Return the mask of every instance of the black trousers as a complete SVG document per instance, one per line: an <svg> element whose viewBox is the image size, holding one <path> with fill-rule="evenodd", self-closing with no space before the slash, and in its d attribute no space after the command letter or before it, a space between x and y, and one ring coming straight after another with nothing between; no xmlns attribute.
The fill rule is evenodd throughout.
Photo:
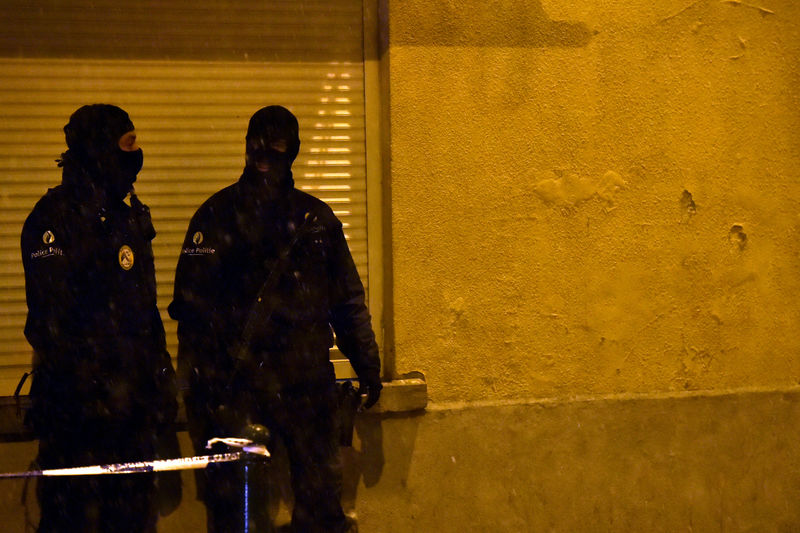
<svg viewBox="0 0 800 533"><path fill-rule="evenodd" d="M37 487L37 491L41 512L40 522L37 532L42 533L93 533L97 532L144 533L155 533L157 514L152 512L153 502L153 473L138 474L51 478L40 478Z"/></svg>
<svg viewBox="0 0 800 533"><path fill-rule="evenodd" d="M87 476L43 477L38 479L37 494L40 510L39 533L113 533L155 533L158 514L155 499L155 475L151 473ZM90 424L83 426L76 424L71 430L56 432L40 437L38 463L42 469L63 468L120 462L148 460L153 456L153 433L141 427L135 428L121 424Z"/></svg>
<svg viewBox="0 0 800 533"><path fill-rule="evenodd" d="M288 455L294 502L292 517L292 530L299 533L336 533L346 531L348 526L340 503L342 478L337 427L335 416L336 385L332 382L310 386L299 386L284 390L279 394L253 392L241 394L235 402L236 417L217 424L218 431L241 433L241 429L248 423L262 424L268 428L273 439L277 437L284 442ZM207 507L209 533L224 533L241 531L242 489L244 474L242 465L234 463L209 465L206 471L206 484L203 496ZM251 507L249 531L261 533L271 530L267 501L267 476L263 466L250 469ZM229 427L238 424L236 430Z"/></svg>

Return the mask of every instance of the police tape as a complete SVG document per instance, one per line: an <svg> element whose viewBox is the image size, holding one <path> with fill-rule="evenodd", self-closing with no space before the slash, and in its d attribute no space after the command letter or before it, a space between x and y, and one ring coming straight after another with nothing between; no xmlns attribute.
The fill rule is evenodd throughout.
<svg viewBox="0 0 800 533"><path fill-rule="evenodd" d="M40 477L75 476L146 473L155 472L201 469L211 464L237 461L253 455L267 458L271 456L266 447L244 439L212 439L209 443L209 447L215 442L221 442L230 446L239 447L242 451L169 459L161 459L149 461L118 463L54 469L35 470L9 473L0 473L0 479Z"/></svg>

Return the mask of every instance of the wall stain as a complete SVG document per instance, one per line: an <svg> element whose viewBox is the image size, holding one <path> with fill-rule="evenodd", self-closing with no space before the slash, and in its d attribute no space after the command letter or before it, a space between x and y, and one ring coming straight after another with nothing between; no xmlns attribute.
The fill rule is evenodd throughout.
<svg viewBox="0 0 800 533"><path fill-rule="evenodd" d="M560 177L553 173L549 176L538 181L534 186L534 193L548 204L561 206L562 215L573 214L576 206L592 198L596 197L606 202L609 212L614 205L616 193L620 190L625 188L626 183L620 175L613 171L608 171L601 176L586 178L573 173Z"/></svg>
<svg viewBox="0 0 800 533"><path fill-rule="evenodd" d="M692 8L701 2L703 0L695 0L695 1L673 14L661 19L660 22L665 22L677 17L686 11Z"/></svg>
<svg viewBox="0 0 800 533"><path fill-rule="evenodd" d="M678 360L678 367L673 377L673 381L679 384L686 390L694 389L698 387L698 380L709 373L712 364L716 359L714 355L710 350L693 346L687 346L685 337L682 334L682 347Z"/></svg>
<svg viewBox="0 0 800 533"><path fill-rule="evenodd" d="M466 305L464 298L460 297L451 298L448 294L444 294L444 298L446 306L445 321L437 336L447 344L455 344L460 335L467 327L465 315Z"/></svg>
<svg viewBox="0 0 800 533"><path fill-rule="evenodd" d="M753 272L747 274L739 279L731 283L731 288L737 288L749 283L755 282L757 278L756 274Z"/></svg>
<svg viewBox="0 0 800 533"><path fill-rule="evenodd" d="M745 56L746 52L747 45L747 41L740 36L738 38L739 45L742 50L743 51L739 54L734 56L730 56L729 59L732 60L737 60Z"/></svg>
<svg viewBox="0 0 800 533"><path fill-rule="evenodd" d="M721 3L733 5L737 7L744 7L754 9L760 12L761 16L773 15L776 13L771 10L758 5L752 4L739 0L721 0Z"/></svg>
<svg viewBox="0 0 800 533"><path fill-rule="evenodd" d="M743 226L736 224L731 227L728 235L730 243L740 251L744 250L747 245L747 234L743 230Z"/></svg>
<svg viewBox="0 0 800 533"><path fill-rule="evenodd" d="M774 15L776 12L758 5L752 4L739 0L720 0L720 3L725 4L729 4L735 7L741 7L753 9L759 11L762 16ZM695 1L676 12L661 19L659 22L662 23L666 22L683 14L701 3L707 3L706 0L695 0Z"/></svg>
<svg viewBox="0 0 800 533"><path fill-rule="evenodd" d="M427 15L414 20L403 33L396 36L395 44L406 46L512 47L526 48L549 47L585 47L597 32L590 31L585 23L551 20L539 1L523 0L507 0L502 3L502 9L492 2L465 9L462 3L443 0L436 0L424 3Z"/></svg>
<svg viewBox="0 0 800 533"><path fill-rule="evenodd" d="M697 210L695 202L694 203L692 195L688 190L684 190L681 197L680 202L682 217L682 223L686 223L696 214Z"/></svg>

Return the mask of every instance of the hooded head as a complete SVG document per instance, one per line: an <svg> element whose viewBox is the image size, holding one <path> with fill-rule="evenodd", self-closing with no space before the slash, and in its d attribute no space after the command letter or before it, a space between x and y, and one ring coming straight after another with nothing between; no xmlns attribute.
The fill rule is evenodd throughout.
<svg viewBox="0 0 800 533"><path fill-rule="evenodd" d="M91 185L100 190L110 199L123 199L131 189L142 166L143 156L141 149L123 149L120 145L121 137L134 130L134 125L125 111L116 106L104 104L84 105L73 113L64 129L68 150L63 155L58 165L64 167L64 182L77 181L79 185ZM89 183L80 183L88 179Z"/></svg>
<svg viewBox="0 0 800 533"><path fill-rule="evenodd" d="M268 106L257 111L250 119L246 136L246 167L245 171L249 176L262 178L269 186L281 188L292 185L291 166L299 151L300 142L299 135L299 126L296 117L287 109L281 106Z"/></svg>

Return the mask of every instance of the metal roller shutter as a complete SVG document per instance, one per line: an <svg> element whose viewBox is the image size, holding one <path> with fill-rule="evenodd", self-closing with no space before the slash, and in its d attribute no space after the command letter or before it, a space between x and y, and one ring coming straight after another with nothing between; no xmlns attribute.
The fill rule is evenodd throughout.
<svg viewBox="0 0 800 533"><path fill-rule="evenodd" d="M72 112L85 103L113 103L127 110L135 124L146 162L135 187L140 198L150 206L157 235L154 243L159 299L172 355L176 355L175 323L166 316L180 246L191 215L207 196L238 179L244 160L244 137L249 117L257 108L274 103L285 105L299 117L302 148L293 169L297 186L329 203L345 225L346 235L363 281L368 285L367 259L364 82L361 1L328 2L262 2L250 9L251 2L171 2L166 8L153 1L132 11L99 6L105 2L92 2L93 10L50 0L45 9L32 8L29 2L4 2L0 16L0 108L0 360L0 395L10 395L20 375L30 367L31 351L22 333L26 312L19 237L24 219L46 190L60 182L60 171L53 162L65 148L62 129ZM346 376L350 370L345 362L337 362L337 372ZM53 20L68 21L53 29ZM132 37L128 47L120 42Z"/></svg>

